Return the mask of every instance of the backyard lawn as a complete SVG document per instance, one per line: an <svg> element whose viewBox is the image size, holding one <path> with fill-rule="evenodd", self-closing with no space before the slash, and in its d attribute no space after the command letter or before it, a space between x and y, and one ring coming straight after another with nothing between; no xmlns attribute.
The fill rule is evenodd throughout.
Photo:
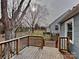
<svg viewBox="0 0 79 59"><path fill-rule="evenodd" d="M20 37L29 35L36 36L40 36L44 37L44 39L48 40L52 37L49 35L45 35L42 33L46 31L43 30L35 30L33 33L29 31L29 32L24 31L26 32L16 32L16 37ZM4 40L5 36L4 34L0 34L0 41L4 41L5 39Z"/></svg>

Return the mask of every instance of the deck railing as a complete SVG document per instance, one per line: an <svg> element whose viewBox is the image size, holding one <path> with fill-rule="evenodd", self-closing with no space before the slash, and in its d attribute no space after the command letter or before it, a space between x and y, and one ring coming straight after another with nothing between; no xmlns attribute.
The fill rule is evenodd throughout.
<svg viewBox="0 0 79 59"><path fill-rule="evenodd" d="M44 44L44 40L43 37L39 36L24 36L22 37L16 38L9 40L0 42L0 59L9 59L16 54L18 55L20 51L24 48L28 46L36 46L41 48L42 49Z"/></svg>
<svg viewBox="0 0 79 59"><path fill-rule="evenodd" d="M58 45L59 51L69 51L69 45L70 47L69 38L67 37L59 37L58 40Z"/></svg>

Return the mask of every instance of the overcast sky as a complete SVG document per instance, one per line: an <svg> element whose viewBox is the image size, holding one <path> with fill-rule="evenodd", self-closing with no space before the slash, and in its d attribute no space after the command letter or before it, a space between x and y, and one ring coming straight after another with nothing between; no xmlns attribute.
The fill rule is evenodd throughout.
<svg viewBox="0 0 79 59"><path fill-rule="evenodd" d="M43 20L43 21L41 21L42 24L41 25L43 25L43 26L48 26L49 24L52 23L54 20L56 20L59 16L62 15L64 12L66 12L68 9L71 9L73 6L77 5L79 3L79 0L32 0L32 2L34 2L39 4L48 8L47 8L49 13L49 14L47 18L47 20ZM9 0L8 0L9 1ZM10 1L11 1L11 0ZM20 0L19 0L20 1ZM28 0L27 1L28 1ZM0 11L1 11L1 10Z"/></svg>
<svg viewBox="0 0 79 59"><path fill-rule="evenodd" d="M44 5L48 8L49 12L50 16L49 14L48 21L44 21L48 24L49 24L59 17L59 16L65 12L69 9L71 9L71 8L79 3L79 0L37 0L38 3L42 5Z"/></svg>

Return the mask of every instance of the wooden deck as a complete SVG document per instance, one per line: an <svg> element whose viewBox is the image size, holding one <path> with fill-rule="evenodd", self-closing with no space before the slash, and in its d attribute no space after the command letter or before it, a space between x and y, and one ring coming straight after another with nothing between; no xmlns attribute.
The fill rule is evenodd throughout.
<svg viewBox="0 0 79 59"><path fill-rule="evenodd" d="M57 48L51 47L44 47L43 49L39 49L39 47L36 47L30 46L25 48L18 54L20 55L16 55L12 58L10 59L64 59L63 55L59 52Z"/></svg>

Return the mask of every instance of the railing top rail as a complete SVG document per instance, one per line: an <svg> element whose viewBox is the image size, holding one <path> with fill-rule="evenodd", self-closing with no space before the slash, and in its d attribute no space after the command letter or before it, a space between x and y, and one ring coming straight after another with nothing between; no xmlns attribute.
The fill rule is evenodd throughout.
<svg viewBox="0 0 79 59"><path fill-rule="evenodd" d="M14 41L27 37L29 36L23 36L21 37L15 38L8 40L0 42L0 44L3 44Z"/></svg>
<svg viewBox="0 0 79 59"><path fill-rule="evenodd" d="M3 44L14 41L24 38L31 37L39 37L43 39L45 39L41 36L23 36L21 37L15 38L8 40L0 42L0 44Z"/></svg>
<svg viewBox="0 0 79 59"><path fill-rule="evenodd" d="M39 37L43 39L45 39L41 36L27 36L30 37Z"/></svg>
<svg viewBox="0 0 79 59"><path fill-rule="evenodd" d="M69 37L59 37L59 39L69 39Z"/></svg>

